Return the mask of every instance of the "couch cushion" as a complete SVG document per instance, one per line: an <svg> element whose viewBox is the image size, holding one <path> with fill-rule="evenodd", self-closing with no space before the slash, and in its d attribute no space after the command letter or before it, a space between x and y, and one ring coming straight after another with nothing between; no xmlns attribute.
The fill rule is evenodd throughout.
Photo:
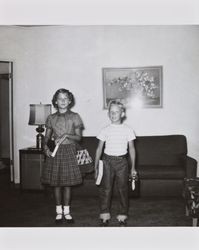
<svg viewBox="0 0 199 250"><path fill-rule="evenodd" d="M93 160L95 159L95 155L98 144L98 140L97 138L92 136L93 137L84 136L86 137L82 137L82 139L80 143L80 145L82 148L83 149L87 149L89 153Z"/></svg>
<svg viewBox="0 0 199 250"><path fill-rule="evenodd" d="M175 165L168 166L160 165L140 165L136 167L139 174L140 179L183 179L185 176L185 171L181 166Z"/></svg>
<svg viewBox="0 0 199 250"><path fill-rule="evenodd" d="M137 165L168 165L166 166L172 165L176 165L180 164L180 157L187 154L187 148L186 137L182 135L170 135L168 136L149 136L137 137L135 141L136 155L136 159Z"/></svg>

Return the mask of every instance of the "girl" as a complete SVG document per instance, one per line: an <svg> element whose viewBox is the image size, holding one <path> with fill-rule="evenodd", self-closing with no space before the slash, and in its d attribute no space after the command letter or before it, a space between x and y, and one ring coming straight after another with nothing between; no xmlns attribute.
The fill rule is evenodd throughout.
<svg viewBox="0 0 199 250"><path fill-rule="evenodd" d="M79 184L82 182L82 178L80 170L77 164L76 153L76 142L81 140L83 125L83 123L78 113L76 113L69 110L74 103L74 99L73 94L69 91L65 89L58 89L54 95L52 101L53 106L57 109L56 113L49 115L46 121L46 129L44 150L47 157L46 162L46 166L44 169L42 176L42 182L49 185L54 187L54 191L56 206L56 215L55 222L61 222L63 218L70 223L74 223L73 219L70 213L71 193L71 187ZM50 150L48 146L48 141L53 137L56 143L61 144L60 145L56 154L55 157L51 157L52 152ZM63 202L62 199L62 194L63 196Z"/></svg>

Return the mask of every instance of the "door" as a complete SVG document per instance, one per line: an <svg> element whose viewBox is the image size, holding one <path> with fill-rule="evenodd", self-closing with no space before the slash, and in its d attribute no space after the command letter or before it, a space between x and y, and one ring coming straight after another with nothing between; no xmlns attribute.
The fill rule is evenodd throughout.
<svg viewBox="0 0 199 250"><path fill-rule="evenodd" d="M0 61L0 168L9 168L11 181L15 180L14 179L13 153L13 104L12 106L13 100L13 81L12 76L13 66L12 62L2 61Z"/></svg>

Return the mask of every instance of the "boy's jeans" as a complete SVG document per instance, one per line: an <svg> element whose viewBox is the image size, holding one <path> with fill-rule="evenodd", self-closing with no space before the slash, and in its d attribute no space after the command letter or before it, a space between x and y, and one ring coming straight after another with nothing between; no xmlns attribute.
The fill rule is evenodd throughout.
<svg viewBox="0 0 199 250"><path fill-rule="evenodd" d="M112 191L114 182L115 179L117 190L117 194L119 198L118 216L122 216L124 220L125 219L127 218L128 208L128 163L126 157L127 156L109 156L105 154L104 153L103 160L104 167L103 170L103 176L102 181L99 188L100 206L100 218L104 220L106 220L110 219L110 211L112 195Z"/></svg>

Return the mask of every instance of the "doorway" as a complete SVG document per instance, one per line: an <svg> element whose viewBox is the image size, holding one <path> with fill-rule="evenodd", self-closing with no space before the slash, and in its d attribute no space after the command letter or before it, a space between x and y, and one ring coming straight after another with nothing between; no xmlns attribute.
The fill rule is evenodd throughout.
<svg viewBox="0 0 199 250"><path fill-rule="evenodd" d="M13 182L14 180L14 167L13 162L14 158L13 151L13 100L13 63L8 61L0 61L0 171L9 171L10 173L10 181Z"/></svg>

